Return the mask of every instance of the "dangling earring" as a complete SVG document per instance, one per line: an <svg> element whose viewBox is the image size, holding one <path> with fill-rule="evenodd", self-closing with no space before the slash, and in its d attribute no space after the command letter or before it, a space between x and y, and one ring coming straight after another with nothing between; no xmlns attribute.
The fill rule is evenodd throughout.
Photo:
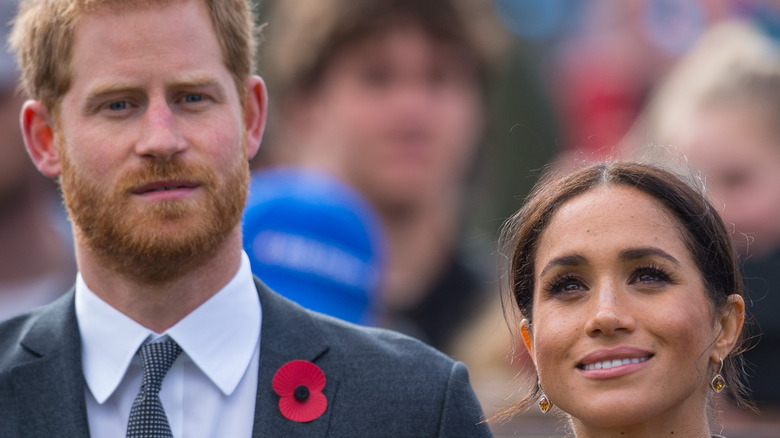
<svg viewBox="0 0 780 438"><path fill-rule="evenodd" d="M542 395L539 401L539 406L542 413L546 413L551 409L553 405L550 401L546 395L546 394L542 393Z"/></svg>
<svg viewBox="0 0 780 438"><path fill-rule="evenodd" d="M553 406L553 404L549 399L541 388L540 383L539 381L537 384L542 393L541 398L540 398L538 403L541 411L546 414Z"/></svg>
<svg viewBox="0 0 780 438"><path fill-rule="evenodd" d="M718 371L715 375L710 382L710 386L716 393L720 393L724 388L726 386L726 382L724 378L721 374L723 368L724 362L722 358L720 360L720 366Z"/></svg>

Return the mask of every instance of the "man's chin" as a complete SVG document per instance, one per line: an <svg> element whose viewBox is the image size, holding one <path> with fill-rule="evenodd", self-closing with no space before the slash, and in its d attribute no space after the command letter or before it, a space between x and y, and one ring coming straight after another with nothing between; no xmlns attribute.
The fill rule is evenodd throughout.
<svg viewBox="0 0 780 438"><path fill-rule="evenodd" d="M107 255L106 259L118 272L145 283L157 284L175 281L204 263L215 253L221 242L225 241L224 236L191 236L185 233L174 233L158 232L151 236L135 236L134 241L130 241L119 251L114 250L102 251Z"/></svg>
<svg viewBox="0 0 780 438"><path fill-rule="evenodd" d="M158 214L150 215L130 215L123 221L102 223L112 223L118 226L104 228L90 236L83 235L85 243L109 265L115 272L145 283L156 284L174 281L204 263L216 253L221 244L225 242L232 228L226 224L219 228L213 219L191 214L172 219L162 217Z"/></svg>

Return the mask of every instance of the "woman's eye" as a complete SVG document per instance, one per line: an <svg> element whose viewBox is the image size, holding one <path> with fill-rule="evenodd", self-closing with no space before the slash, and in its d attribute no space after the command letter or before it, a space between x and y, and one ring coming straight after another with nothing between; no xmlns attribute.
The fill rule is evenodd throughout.
<svg viewBox="0 0 780 438"><path fill-rule="evenodd" d="M641 268L636 271L634 277L634 281L639 282L646 283L669 282L671 277L662 270L658 268Z"/></svg>
<svg viewBox="0 0 780 438"><path fill-rule="evenodd" d="M551 295L566 294L586 289L585 285L577 278L567 275L555 279L548 285L547 290Z"/></svg>

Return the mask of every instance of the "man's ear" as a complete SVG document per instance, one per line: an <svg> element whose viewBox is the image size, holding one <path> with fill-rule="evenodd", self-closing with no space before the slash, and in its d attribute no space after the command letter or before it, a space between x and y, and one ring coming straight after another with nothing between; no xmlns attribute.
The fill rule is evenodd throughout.
<svg viewBox="0 0 780 438"><path fill-rule="evenodd" d="M50 112L44 105L35 100L29 100L23 104L21 112L21 127L28 152L39 171L49 177L58 177L61 172L61 166L58 147L55 141L53 122Z"/></svg>
<svg viewBox="0 0 780 438"><path fill-rule="evenodd" d="M267 117L267 91L263 80L258 76L251 76L247 81L244 111L244 128L246 132L247 144L247 158L253 158L259 149L265 128Z"/></svg>
<svg viewBox="0 0 780 438"><path fill-rule="evenodd" d="M720 327L720 331L714 345L711 358L713 362L718 363L724 358L728 356L735 347L741 333L744 324L745 314L745 307L743 298L737 294L733 294L728 296L726 305L723 311L719 316L717 321Z"/></svg>

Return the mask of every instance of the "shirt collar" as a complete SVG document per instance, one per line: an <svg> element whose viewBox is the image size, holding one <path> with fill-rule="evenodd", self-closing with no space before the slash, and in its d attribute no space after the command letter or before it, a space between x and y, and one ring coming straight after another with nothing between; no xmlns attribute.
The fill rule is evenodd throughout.
<svg viewBox="0 0 780 438"><path fill-rule="evenodd" d="M226 395L231 395L246 371L259 340L262 315L260 303L247 256L243 252L240 268L232 280L221 290L164 333L177 342L184 352L209 379ZM104 403L118 387L138 349L146 341L160 336L109 305L88 288L79 272L76 283L75 300L76 313L82 342L82 362L86 383L98 403Z"/></svg>

